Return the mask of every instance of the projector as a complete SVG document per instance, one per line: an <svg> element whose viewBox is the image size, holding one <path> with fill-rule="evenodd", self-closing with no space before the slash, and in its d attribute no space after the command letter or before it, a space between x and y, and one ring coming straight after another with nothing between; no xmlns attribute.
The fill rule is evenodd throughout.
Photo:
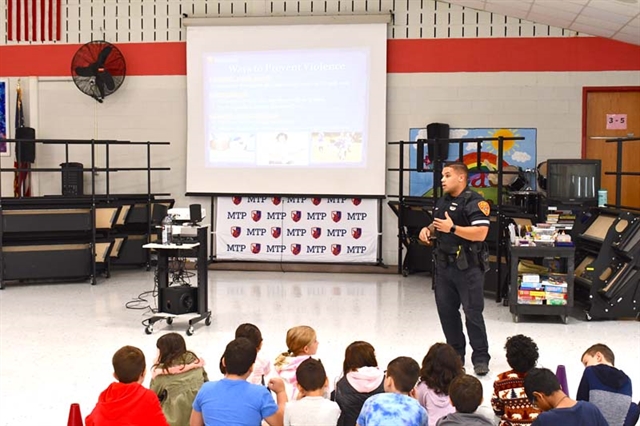
<svg viewBox="0 0 640 426"><path fill-rule="evenodd" d="M199 223L206 217L206 213L205 209L198 206L199 208L194 209L193 207L185 208L175 208L169 209L167 213L170 215L174 223ZM200 216L199 218L197 213L199 209Z"/></svg>

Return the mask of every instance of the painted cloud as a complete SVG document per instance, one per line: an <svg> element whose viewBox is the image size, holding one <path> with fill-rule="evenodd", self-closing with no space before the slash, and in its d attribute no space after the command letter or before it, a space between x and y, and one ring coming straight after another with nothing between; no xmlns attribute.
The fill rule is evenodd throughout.
<svg viewBox="0 0 640 426"><path fill-rule="evenodd" d="M531 160L531 156L528 153L520 151L517 151L513 153L511 157L513 161L523 163L528 161Z"/></svg>

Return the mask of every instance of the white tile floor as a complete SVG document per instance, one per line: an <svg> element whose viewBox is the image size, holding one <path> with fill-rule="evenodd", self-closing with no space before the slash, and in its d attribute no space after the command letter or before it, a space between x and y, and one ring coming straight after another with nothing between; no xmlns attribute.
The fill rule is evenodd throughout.
<svg viewBox="0 0 640 426"><path fill-rule="evenodd" d="M57 425L66 423L70 402L80 402L83 417L92 409L100 392L111 382L111 357L115 350L126 344L138 346L144 351L149 366L156 354L155 343L160 335L170 329L184 333L186 321L176 320L171 327L159 322L153 335L146 335L141 324L142 312L124 309L124 304L141 292L152 288L153 276L149 271L116 271L110 280L102 280L96 287L85 283L9 286L0 292L0 425ZM316 328L320 345L318 354L331 377L340 372L345 347L354 340L367 340L375 346L379 362L384 366L396 356L408 355L420 362L431 344L444 340L437 316L429 278L420 276L321 274L210 271L210 307L213 312L213 325L197 327L195 335L187 338L188 347L207 360L210 377L218 378L217 361L238 324L251 321L261 328L265 340L262 355L272 358L285 349L285 333L290 326L307 324ZM570 392L574 397L582 371L579 356L591 344L603 341L615 351L618 366L627 373L635 384L634 401L640 400L640 321L584 322L573 317L566 326L557 318L531 317L532 322L513 323L507 308L487 298L485 313L492 358L491 373L482 380L488 397L495 374L507 369L503 348L506 336L521 333L529 335L538 343L541 352L540 365L554 369L560 363L567 365Z"/></svg>

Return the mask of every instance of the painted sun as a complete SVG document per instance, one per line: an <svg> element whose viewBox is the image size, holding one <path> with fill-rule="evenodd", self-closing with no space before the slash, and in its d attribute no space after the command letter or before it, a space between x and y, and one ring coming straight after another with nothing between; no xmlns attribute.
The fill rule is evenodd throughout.
<svg viewBox="0 0 640 426"><path fill-rule="evenodd" d="M517 130L501 128L488 132L488 137L505 137L503 138L512 137L516 137L520 136ZM517 143L519 141L508 140L503 141L503 153L505 154L515 148L519 147ZM498 154L499 142L496 140L489 143L489 147L486 147L487 151L492 152Z"/></svg>

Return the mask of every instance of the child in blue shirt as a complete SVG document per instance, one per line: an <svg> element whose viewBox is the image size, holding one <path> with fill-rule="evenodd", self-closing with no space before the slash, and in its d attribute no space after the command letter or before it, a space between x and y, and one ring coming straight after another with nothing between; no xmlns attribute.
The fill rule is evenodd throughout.
<svg viewBox="0 0 640 426"><path fill-rule="evenodd" d="M357 426L426 426L428 422L427 412L414 397L414 389L419 377L420 367L416 361L408 357L399 357L390 362L385 373L384 384L385 393L377 394L370 397L365 401L357 421Z"/></svg>
<svg viewBox="0 0 640 426"><path fill-rule="evenodd" d="M576 401L570 398L562 391L556 375L548 369L534 368L526 376L524 382L525 392L530 401L536 405L542 412L533 423L532 426L580 426L584 425L595 426L609 426L599 409L591 403L583 401Z"/></svg>
<svg viewBox="0 0 640 426"><path fill-rule="evenodd" d="M224 379L218 381L205 383L201 388L194 401L190 421L190 426L225 426L229 425L242 426L260 426L263 419L271 426L281 426L283 422L284 410L287 398L283 381L278 378L273 378L269 381L268 388L247 382L252 370L257 354L255 344L245 338L238 338L227 344L221 363L226 371ZM274 401L269 390L276 392L277 406Z"/></svg>

